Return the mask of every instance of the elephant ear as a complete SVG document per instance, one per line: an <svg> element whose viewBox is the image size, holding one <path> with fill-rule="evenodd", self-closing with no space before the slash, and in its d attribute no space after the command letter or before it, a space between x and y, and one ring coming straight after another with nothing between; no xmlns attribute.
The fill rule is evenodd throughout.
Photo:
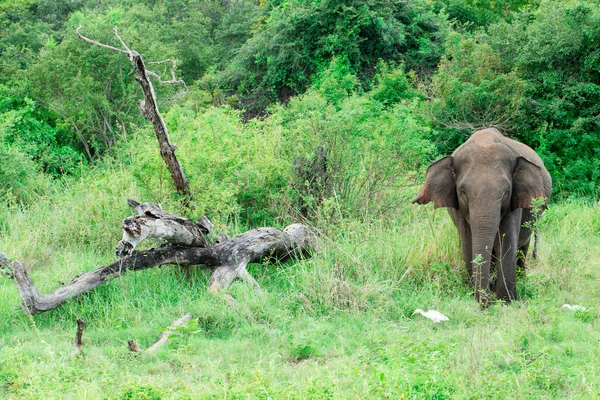
<svg viewBox="0 0 600 400"><path fill-rule="evenodd" d="M540 167L534 164L523 157L518 157L513 174L513 185L511 201L511 208L512 210L520 208L531 208L532 199L537 198L545 197L545 194L542 175Z"/></svg>
<svg viewBox="0 0 600 400"><path fill-rule="evenodd" d="M458 209L458 200L456 190L455 170L452 156L448 156L437 161L429 166L426 173L426 180L417 196L412 201L412 203L425 204L434 202L434 208L445 207L449 207Z"/></svg>

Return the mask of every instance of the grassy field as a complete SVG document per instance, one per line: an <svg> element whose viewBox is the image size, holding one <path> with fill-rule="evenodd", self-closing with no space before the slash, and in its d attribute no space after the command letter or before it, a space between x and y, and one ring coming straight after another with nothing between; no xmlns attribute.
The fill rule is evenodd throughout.
<svg viewBox="0 0 600 400"><path fill-rule="evenodd" d="M283 227L295 221L312 225L320 244L313 254L281 264L251 264L248 269L262 287L256 291L247 283L235 282L229 290L237 305L207 294L210 271L167 266L124 275L49 312L25 317L16 287L0 269L0 399L327 399L600 399L600 0L522 0L306 1L298 0L174 1L8 0L0 3L0 251L22 262L42 293L52 292L81 272L112 262L123 219L131 214L126 199L159 203L166 211L195 220L206 214L220 231L233 236L257 226ZM446 211L410 204L430 165L466 141L474 127L493 126L538 152L552 177L554 190L549 209L539 223L541 238L539 256L517 280L518 301L479 308L461 258L458 235ZM185 85L155 85L157 103L195 199L185 209L174 190L126 56L83 42L74 33L79 26L86 38L138 50L159 81L185 79ZM172 322L189 312L194 318L155 354L129 352L127 344L132 338L146 350ZM438 310L450 319L439 325L413 312L418 308ZM81 353L73 347L77 317L86 323ZM577 311L562 309L565 303L586 307Z"/></svg>
<svg viewBox="0 0 600 400"><path fill-rule="evenodd" d="M600 203L572 201L552 204L540 226L542 238L538 260L529 260L528 276L518 278L519 301L509 305L495 304L483 312L473 299L461 263L457 234L446 212L428 207L399 206L396 217L363 223L341 220L322 240L322 248L311 257L281 265L251 265L249 269L263 288L256 293L245 283L235 283L229 291L240 303L233 307L207 294L208 273L200 268L187 275L173 267L148 270L118 279L53 311L31 317L23 316L15 286L9 279L0 279L0 398L13 399L88 398L129 399L192 398L596 398L600 395L600 289ZM105 216L99 208L85 224L84 210L59 213L62 205L12 213L3 221L13 228L0 240L4 251L28 261L35 281L43 291L53 290L79 272L110 261L112 248L119 238L117 221L127 212L123 203ZM167 325L189 311L195 316L191 324L155 355L129 353L126 340L136 339L141 348L147 348ZM439 310L451 319L438 325L412 312L417 308ZM82 356L74 352L73 340L78 316L86 321ZM584 305L588 310L574 312L560 309L564 303ZM136 195L136 190L124 184L124 195ZM25 229L37 220L38 231ZM50 227L62 221L56 234ZM59 231L62 225L72 227L68 232ZM308 306L300 299L301 293L310 302ZM73 197L84 195L73 188Z"/></svg>

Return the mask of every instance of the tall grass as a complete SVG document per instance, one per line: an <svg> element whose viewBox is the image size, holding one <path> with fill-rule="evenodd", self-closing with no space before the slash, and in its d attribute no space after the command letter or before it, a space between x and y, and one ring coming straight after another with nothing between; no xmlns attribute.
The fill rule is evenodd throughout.
<svg viewBox="0 0 600 400"><path fill-rule="evenodd" d="M530 260L526 277L519 277L518 292L520 300L509 306L496 305L482 312L475 303L461 264L457 235L445 211L405 205L400 219L368 223L348 222L328 238L323 238L320 250L308 258L282 265L255 264L249 267L263 288L256 293L246 283L235 283L229 292L239 301L236 308L206 294L208 274L200 268L185 276L172 266L127 275L71 302L52 312L28 318L17 309L18 297L11 281L0 280L0 375L0 393L9 398L73 397L82 398L147 398L262 397L319 398L412 397L417 398L594 397L600 389L597 358L598 300L597 292L600 216L599 204L574 201L552 205L541 225L542 241L538 260ZM197 318L198 332L177 338L155 356L136 356L128 352L125 341L135 337L142 348L148 347L171 321L190 311ZM60 255L50 268L34 269L33 276L43 288L85 267L99 263L103 258L85 251L74 257L70 248L56 250ZM416 307L441 310L451 321L439 326L411 314ZM77 316L87 321L82 359L74 355L72 343ZM587 306L587 311L574 313L560 309L565 302ZM309 302L310 308L299 298L302 293ZM75 265L61 262L70 258Z"/></svg>
<svg viewBox="0 0 600 400"><path fill-rule="evenodd" d="M319 248L309 256L282 264L251 264L248 269L262 287L257 292L244 282L235 282L228 291L238 302L233 307L206 292L210 273L199 266L185 273L174 265L124 275L50 312L26 318L19 308L19 296L13 282L0 277L0 398L108 398L113 399L208 398L593 398L600 393L598 354L600 251L600 204L589 200L570 200L551 205L540 225L542 239L538 260L529 259L526 275L518 278L518 300L509 306L496 304L483 311L475 302L462 263L457 233L446 211L409 205L416 191L413 159L423 163L431 154L427 134L411 114L412 102L385 108L365 99L352 97L333 108L312 92L285 108L273 109L273 117L243 125L237 113L224 107L198 115L175 108L166 117L197 200L193 211L183 209L171 189L168 174L144 128L116 147L114 155L75 179L55 183L31 205L1 210L0 250L23 261L42 292L52 291L81 271L112 261L114 247L120 238L120 221L130 213L125 200L159 201L166 210L193 218L205 213L232 235L262 222L282 227L295 218L312 226L319 236ZM310 186L293 166L302 159L311 160L319 146L330 146L329 195L318 198L318 185ZM134 355L127 350L127 340L134 339L146 349L170 323L189 311L195 316L190 329L182 331L155 355ZM439 310L451 320L437 325L412 313L417 308ZM78 316L86 321L82 356L75 354L72 343ZM570 312L560 309L564 303L584 305L587 311ZM372 179L377 168L389 168L385 180ZM304 187L315 189L310 200L298 190ZM394 155L412 154L394 164ZM386 201L368 202L371 194ZM366 181L360 190L346 190Z"/></svg>

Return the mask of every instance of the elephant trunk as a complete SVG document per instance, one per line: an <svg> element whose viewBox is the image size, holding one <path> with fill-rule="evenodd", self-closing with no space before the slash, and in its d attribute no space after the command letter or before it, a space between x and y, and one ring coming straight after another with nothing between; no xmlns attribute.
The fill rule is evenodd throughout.
<svg viewBox="0 0 600 400"><path fill-rule="evenodd" d="M496 213L489 213L480 217L471 217L472 245L472 252L473 282L475 294L477 301L486 304L490 298L490 294L489 285L491 260L494 243L499 224L499 211L496 217Z"/></svg>

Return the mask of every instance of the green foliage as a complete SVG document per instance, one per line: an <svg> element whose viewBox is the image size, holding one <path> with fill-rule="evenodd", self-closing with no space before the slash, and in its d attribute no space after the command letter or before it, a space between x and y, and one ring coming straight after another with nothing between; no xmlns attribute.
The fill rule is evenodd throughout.
<svg viewBox="0 0 600 400"><path fill-rule="evenodd" d="M32 0L4 1L0 7L0 72L0 83L4 83L22 78L22 74L35 60L37 54L44 45L60 27L61 16L57 15L45 7L43 2ZM77 8L76 2L56 2L67 8Z"/></svg>
<svg viewBox="0 0 600 400"><path fill-rule="evenodd" d="M347 2L332 0L309 2L302 0L294 0L275 4L266 19L255 28L253 36L240 48L236 56L218 78L219 84L227 90L234 90L243 96L244 106L257 108L264 107L276 98L286 101L292 94L304 92L314 81L314 75L328 68L334 57L340 62L345 63L349 73L355 76L367 86L380 59L392 62L405 62L406 68L423 72L433 68L439 59L441 52L441 38L443 34L443 21L432 10L429 3L424 1L402 2L383 2L359 0Z"/></svg>
<svg viewBox="0 0 600 400"><path fill-rule="evenodd" d="M47 178L40 173L35 162L26 154L14 147L7 146L3 143L0 143L0 206L4 208L11 205L24 204L28 204L34 201L48 190L49 182ZM0 223L4 222L2 216L0 216Z"/></svg>
<svg viewBox="0 0 600 400"><path fill-rule="evenodd" d="M290 358L292 362L299 362L315 357L319 354L317 350L313 345L309 344L302 345L298 345L293 348L290 352Z"/></svg>
<svg viewBox="0 0 600 400"><path fill-rule="evenodd" d="M171 79L168 67L149 63L169 58L178 60L177 76L191 83L231 53L231 47L244 36L244 25L231 20L238 13L233 11L226 22L235 26L220 26L226 10L220 2L131 2L125 3L108 1L98 8L88 6L70 14L60 35L50 34L41 39L41 45L30 44L27 48L28 59L26 84L33 97L40 100L42 105L55 113L60 124L70 128L70 133L90 159L102 154L131 129L145 122L135 106L139 93L138 85L130 74L131 65L125 56L90 44L76 38L73 32L79 25L83 26L81 33L100 42L121 47L112 31L114 26L120 28L120 34L129 46L142 54L149 68L166 79ZM169 85L155 85L164 112L177 88ZM252 3L242 3L244 10L251 14ZM52 9L52 13L62 15L62 11ZM215 43L215 37L224 42ZM16 69L12 64L5 67Z"/></svg>
<svg viewBox="0 0 600 400"><path fill-rule="evenodd" d="M178 59L177 73L194 89L185 95L173 87L156 86L163 113L174 104L198 112L208 106L226 104L245 109L244 120L262 114L276 99L286 103L293 95L314 89L338 110L348 97L371 90L372 99L386 108L416 96L412 87L420 79L424 96L432 101L422 103L427 111L419 122L428 125L431 118L437 130L433 135L440 151L449 152L475 129L492 125L535 148L543 157L561 193L581 192L593 195L598 189L598 107L600 94L598 76L598 3L594 0L560 2L533 0L446 0L406 2L306 0L256 2L243 0L231 8L219 1L140 2L94 1L54 2L35 0L9 2L0 8L0 79L13 93L2 93L4 110L18 112L20 125L10 139L38 164L38 168L55 176L74 172L81 154L94 161L146 122L135 106L140 91L130 74L130 63L122 55L82 42L72 32L81 23L84 34L107 44L119 45L111 30L117 25L126 43L143 54L147 62L167 58ZM150 66L165 77L170 73L163 65Z"/></svg>
<svg viewBox="0 0 600 400"><path fill-rule="evenodd" d="M91 159L109 149L133 123L138 124L144 120L134 105L138 95L138 85L129 73L131 66L126 56L84 42L76 38L74 34L68 34L59 45L46 48L41 52L38 60L28 71L32 94L57 115L61 124L70 127L73 140L77 140L80 149ZM116 38L110 36L113 26L123 23L126 16L122 9L111 9L107 12L89 17L80 12L73 13L66 27L71 33L79 24L83 25L82 34L119 47ZM147 49L130 40L130 32L120 32L125 40L135 49L142 52ZM155 53L147 51L147 60L160 51L164 56L170 54L163 48L158 48Z"/></svg>
<svg viewBox="0 0 600 400"><path fill-rule="evenodd" d="M439 146L446 152L455 148L475 130L494 126L509 134L516 130L516 120L525 101L526 82L515 71L505 71L501 57L489 44L475 38L453 33L448 38L446 45L446 54L442 59L430 85L427 89L432 99L429 105L432 119L440 129L441 136L438 140Z"/></svg>
<svg viewBox="0 0 600 400"><path fill-rule="evenodd" d="M597 1L579 1L564 3L543 1L538 11L527 20L523 19L510 25L501 25L490 31L489 42L503 58L507 67L515 69L529 83L527 93L529 100L520 121L522 125L517 137L539 149L555 182L558 189L566 193L579 192L593 195L598 189L600 165L600 125L597 116L600 111L600 13Z"/></svg>
<svg viewBox="0 0 600 400"><path fill-rule="evenodd" d="M397 68L393 68L387 63L381 62L378 66L378 71L374 78L374 88L370 93L373 99L385 106L395 104L403 100L418 97L413 84L416 79L414 73L406 74L403 65Z"/></svg>
<svg viewBox="0 0 600 400"><path fill-rule="evenodd" d="M599 47L600 39L600 14L597 1L552 2L543 0L536 10L524 12L507 22L502 21L488 27L487 32L480 31L474 35L453 33L448 37L445 54L430 86L431 116L443 135L437 139L450 151L475 129L490 126L497 126L507 134L521 140L538 151L554 179L555 191L562 194L579 193L590 195L597 193L600 167L600 126L597 118L600 101Z"/></svg>
<svg viewBox="0 0 600 400"><path fill-rule="evenodd" d="M337 105L345 99L359 90L359 81L357 77L351 73L351 68L348 60L339 58L334 56L329 66L317 79L314 85L327 101L332 104Z"/></svg>
<svg viewBox="0 0 600 400"><path fill-rule="evenodd" d="M509 21L515 18L522 9L536 8L539 4L541 0L437 0L436 3L447 13L450 20L456 23L458 28L462 29L473 30L480 27L486 27L493 23L504 21Z"/></svg>
<svg viewBox="0 0 600 400"><path fill-rule="evenodd" d="M34 201L47 192L50 187L50 179L41 172L44 170L50 173L58 174L63 172L62 168L67 168L72 172L77 161L77 154L72 148L57 146L57 137L61 133L46 122L39 114L32 101L27 99L21 103L13 97L5 97L10 91L0 84L0 203L3 207L28 204ZM0 224L3 223L3 215L0 215Z"/></svg>
<svg viewBox="0 0 600 400"><path fill-rule="evenodd" d="M121 397L118 398L121 400L162 400L163 396L160 391L156 389L149 385L133 385L124 391Z"/></svg>
<svg viewBox="0 0 600 400"><path fill-rule="evenodd" d="M242 124L238 112L226 107L209 109L200 116L176 106L164 116L171 133L172 141L179 146L177 154L183 165L196 201L195 207L199 217L206 213L214 223L239 222L249 226L269 224L276 215L274 208L287 181L289 162L280 158L280 133L276 130L266 130L264 122L254 121L249 124ZM144 129L127 143L127 148L117 150L131 158L131 172L147 197L154 201L180 208L175 200L170 175L156 148L154 134L148 129Z"/></svg>
<svg viewBox="0 0 600 400"><path fill-rule="evenodd" d="M424 122L414 111L420 104L417 100L400 102L386 109L381 103L366 96L349 96L344 93L333 102L326 97L332 92L324 92L322 87L290 101L287 107L274 109L272 120L281 125L283 142L286 160L295 160L295 177L291 183L290 212L314 216L323 212L323 221L348 215L370 217L390 211L398 200L393 193L407 181L407 173L416 163L425 162L433 153L433 146L429 140L431 132Z"/></svg>
<svg viewBox="0 0 600 400"><path fill-rule="evenodd" d="M52 125L54 121L53 116L37 106L34 101L28 98L19 100L19 92L0 85L0 139L5 145L17 148L28 155L37 165L33 169L41 169L52 176L57 177L63 174L73 174L81 161L81 155L71 146L65 131Z"/></svg>

